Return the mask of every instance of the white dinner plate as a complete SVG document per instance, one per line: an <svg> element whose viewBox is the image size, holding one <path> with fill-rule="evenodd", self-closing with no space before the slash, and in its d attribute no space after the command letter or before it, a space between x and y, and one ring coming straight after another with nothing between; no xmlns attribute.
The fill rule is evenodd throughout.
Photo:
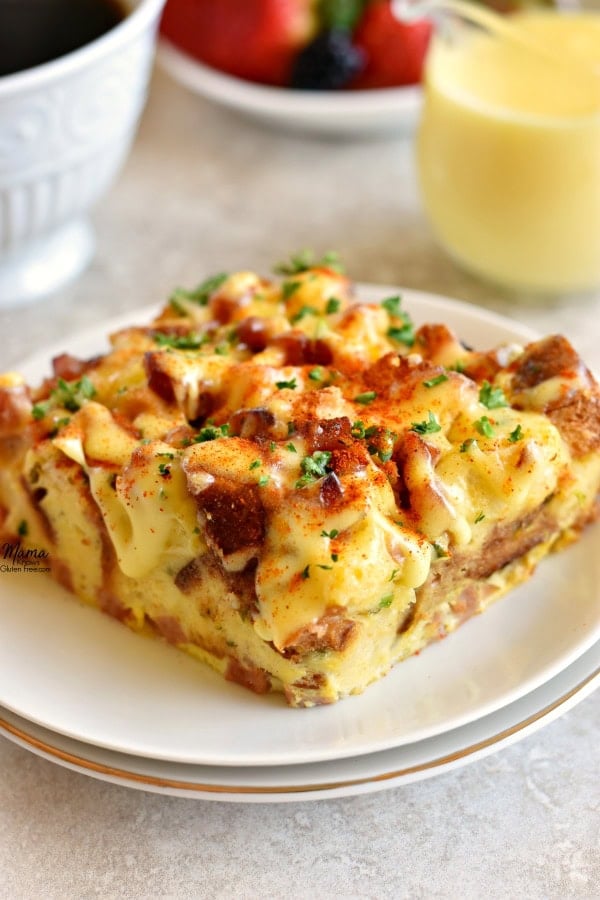
<svg viewBox="0 0 600 900"><path fill-rule="evenodd" d="M421 106L421 86L413 86L357 91L311 91L272 87L250 82L225 74L205 65L182 51L163 37L159 43L157 58L160 64L176 81L205 98L276 127L306 133L333 137L342 136L376 137L386 134L412 134L416 126Z"/></svg>
<svg viewBox="0 0 600 900"><path fill-rule="evenodd" d="M600 687L600 645L600 641L570 666L536 690L511 704L470 724L430 739L383 752L334 761L301 765L252 768L185 765L129 756L81 743L49 731L0 708L0 733L21 746L51 761L100 780L157 793L199 799L235 802L275 802L326 799L368 793L426 779L481 759L518 741L561 716Z"/></svg>
<svg viewBox="0 0 600 900"><path fill-rule="evenodd" d="M600 555L597 551L599 528L591 527L577 544L543 562L533 578L449 637L401 664L363 694L330 706L303 710L286 708L281 695L257 696L231 683L166 644L137 636L113 620L75 602L60 587L38 574L0 573L0 705L41 726L92 745L157 760L219 766L257 766L292 765L355 757L422 741L460 727L498 710L542 685L587 651L600 638ZM502 342L527 341L533 334L521 325L469 305L412 291L403 291L404 303L417 322L446 321L471 345L486 348ZM85 357L101 350L96 329L53 348L21 367L28 380L47 375L49 357L65 350ZM394 289L363 285L357 289L364 299L381 299ZM107 331L147 317L142 311L104 324Z"/></svg>

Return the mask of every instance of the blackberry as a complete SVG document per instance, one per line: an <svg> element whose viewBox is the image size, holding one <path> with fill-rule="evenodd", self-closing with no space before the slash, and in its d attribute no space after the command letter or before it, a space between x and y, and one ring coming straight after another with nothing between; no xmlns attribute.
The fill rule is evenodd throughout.
<svg viewBox="0 0 600 900"><path fill-rule="evenodd" d="M347 31L340 29L330 29L322 32L300 52L294 63L290 84L291 88L314 90L327 90L343 88L360 72L365 63L365 56L362 50L354 46Z"/></svg>

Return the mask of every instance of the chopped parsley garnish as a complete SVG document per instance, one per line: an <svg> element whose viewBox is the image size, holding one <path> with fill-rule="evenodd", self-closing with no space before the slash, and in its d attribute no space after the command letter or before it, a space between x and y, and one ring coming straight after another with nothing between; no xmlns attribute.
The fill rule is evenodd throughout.
<svg viewBox="0 0 600 900"><path fill-rule="evenodd" d="M257 459L256 459L249 465L249 469L252 470L257 468L261 466L261 460Z"/></svg>
<svg viewBox="0 0 600 900"><path fill-rule="evenodd" d="M293 378L287 381L279 381L275 383L277 388L280 390L285 389L295 389L297 386L297 382L295 378Z"/></svg>
<svg viewBox="0 0 600 900"><path fill-rule="evenodd" d="M45 403L38 403L33 406L31 412L32 416L35 420L39 420L43 419L47 412L47 408Z"/></svg>
<svg viewBox="0 0 600 900"><path fill-rule="evenodd" d="M290 436L296 432L296 426L295 422L291 421L288 421L287 426L287 432L288 436Z"/></svg>
<svg viewBox="0 0 600 900"><path fill-rule="evenodd" d="M433 412L429 410L428 419L418 423L413 423L410 430L418 434L429 434L441 431L441 426L437 418Z"/></svg>
<svg viewBox="0 0 600 900"><path fill-rule="evenodd" d="M367 405L371 403L376 399L377 395L376 391L368 391L360 394L354 397L354 402L364 405Z"/></svg>
<svg viewBox="0 0 600 900"><path fill-rule="evenodd" d="M325 529L321 531L321 536L331 539L335 539L339 534L339 530L337 529L331 529L328 533Z"/></svg>
<svg viewBox="0 0 600 900"><path fill-rule="evenodd" d="M393 582L398 573L399 573L400 569L396 568L394 568L388 580L388 581Z"/></svg>
<svg viewBox="0 0 600 900"><path fill-rule="evenodd" d="M96 390L90 379L85 374L78 382L68 382L60 377L57 382L57 387L53 389L47 401L34 405L32 409L32 417L37 420L43 419L52 406L66 409L71 412L75 412L81 408L85 402L96 396Z"/></svg>
<svg viewBox="0 0 600 900"><path fill-rule="evenodd" d="M432 546L438 559L443 558L447 558L449 555L447 551L438 543L434 542Z"/></svg>
<svg viewBox="0 0 600 900"><path fill-rule="evenodd" d="M291 317L290 321L294 324L298 322L304 318L309 315L318 315L318 311L316 308L309 305L303 305L298 312Z"/></svg>
<svg viewBox="0 0 600 900"><path fill-rule="evenodd" d="M202 428L197 435L193 438L193 443L199 443L214 440L220 438L229 436L230 426L227 422L219 426L209 424Z"/></svg>
<svg viewBox="0 0 600 900"><path fill-rule="evenodd" d="M323 570L328 570L328 571L333 569L333 566L322 564L317 564L317 567Z"/></svg>
<svg viewBox="0 0 600 900"><path fill-rule="evenodd" d="M479 392L479 401L489 409L494 409L509 406L508 402L503 392L500 388L492 386L488 381L484 381Z"/></svg>
<svg viewBox="0 0 600 900"><path fill-rule="evenodd" d="M380 599L377 605L368 611L372 614L375 614L379 612L383 609L390 607L392 603L394 598L393 594L388 594Z"/></svg>
<svg viewBox="0 0 600 900"><path fill-rule="evenodd" d="M171 467L169 463L160 463L158 467L159 474L163 477L169 477L171 473Z"/></svg>
<svg viewBox="0 0 600 900"><path fill-rule="evenodd" d="M224 282L228 277L227 273L220 273L206 279L195 288L191 290L181 288L177 288L170 296L169 301L176 310L178 309L178 301L190 301L201 306L206 306L211 296Z"/></svg>
<svg viewBox="0 0 600 900"><path fill-rule="evenodd" d="M317 381L323 381L325 376L321 367L315 367L309 372L308 376L310 380Z"/></svg>
<svg viewBox="0 0 600 900"><path fill-rule="evenodd" d="M52 398L60 405L73 413L82 407L86 401L91 399L96 396L96 390L90 379L85 374L79 381L72 383L59 379L57 388L51 394Z"/></svg>
<svg viewBox="0 0 600 900"><path fill-rule="evenodd" d="M161 332L156 332L153 336L155 343L162 347L168 347L185 350L196 349L200 348L207 340L207 336L196 332L190 332L184 335L173 335Z"/></svg>
<svg viewBox="0 0 600 900"><path fill-rule="evenodd" d="M484 520L485 519L485 515L483 512L479 512L474 520L474 523L477 524Z"/></svg>
<svg viewBox="0 0 600 900"><path fill-rule="evenodd" d="M229 354L231 348L229 344L222 342L215 346L214 353L221 356L225 356Z"/></svg>
<svg viewBox="0 0 600 900"><path fill-rule="evenodd" d="M509 433L508 439L511 443L515 443L523 438L523 431L522 427L519 423L513 431Z"/></svg>
<svg viewBox="0 0 600 900"><path fill-rule="evenodd" d="M332 553L330 558L333 562L337 562L339 558L339 555L336 553Z"/></svg>
<svg viewBox="0 0 600 900"><path fill-rule="evenodd" d="M401 327L390 327L387 331L387 336L395 342L404 344L409 347L412 347L415 339L414 334L414 327L411 323L407 323Z"/></svg>
<svg viewBox="0 0 600 900"><path fill-rule="evenodd" d="M381 304L383 307L391 316L403 318L406 314L401 307L402 299L400 295L392 296L383 300Z"/></svg>
<svg viewBox="0 0 600 900"><path fill-rule="evenodd" d="M327 302L325 310L326 314L333 314L338 312L341 306L341 302L338 298L332 297Z"/></svg>
<svg viewBox="0 0 600 900"><path fill-rule="evenodd" d="M299 274L310 269L314 261L314 255L312 251L308 249L304 249L292 255L288 261L277 264L273 270L276 274L289 275Z"/></svg>
<svg viewBox="0 0 600 900"><path fill-rule="evenodd" d="M448 376L443 373L433 378L423 381L423 385L427 388L432 388L448 380Z"/></svg>
<svg viewBox="0 0 600 900"><path fill-rule="evenodd" d="M491 420L486 416L482 416L481 418L473 423L475 428L480 434L490 438L494 436L494 430Z"/></svg>
<svg viewBox="0 0 600 900"><path fill-rule="evenodd" d="M24 537L28 535L28 525L27 521L23 519L19 523L17 528L17 532L19 536Z"/></svg>
<svg viewBox="0 0 600 900"><path fill-rule="evenodd" d="M276 443L273 441L272 440L269 444L269 451L271 452L275 452L276 448Z"/></svg>
<svg viewBox="0 0 600 900"><path fill-rule="evenodd" d="M459 360L452 365L447 368L451 371L455 371L462 374L466 369L466 362Z"/></svg>
<svg viewBox="0 0 600 900"><path fill-rule="evenodd" d="M372 443L367 444L367 448L370 454L377 457L384 463L389 461L392 457L395 443L398 436L396 433L386 428L380 428L376 426L371 426L364 430L364 435L365 439L376 438Z"/></svg>
<svg viewBox="0 0 600 900"><path fill-rule="evenodd" d="M278 274L287 275L294 275L307 271L311 268L321 266L329 268L339 273L343 273L343 267L339 260L338 254L334 251L330 251L324 254L320 259L316 259L313 251L309 249L305 249L291 256L290 260L279 264L274 267L274 272Z"/></svg>
<svg viewBox="0 0 600 900"><path fill-rule="evenodd" d="M289 299L301 286L302 282L298 281L285 281L282 285L282 295L284 300Z"/></svg>
<svg viewBox="0 0 600 900"><path fill-rule="evenodd" d="M301 578L304 580L308 579L310 576L309 570L311 565L307 564L301 573Z"/></svg>
<svg viewBox="0 0 600 900"><path fill-rule="evenodd" d="M303 475L296 483L297 488L303 487L326 475L328 471L328 466L332 455L330 451L315 451L311 456L307 456L302 459L300 465Z"/></svg>
<svg viewBox="0 0 600 900"><path fill-rule="evenodd" d="M414 326L410 317L401 307L402 299L400 295L387 298L382 301L382 306L392 318L399 319L402 323L400 326L396 325L390 327L387 332L387 336L392 340L406 345L410 347L414 344L415 337L414 332Z"/></svg>
<svg viewBox="0 0 600 900"><path fill-rule="evenodd" d="M259 487L263 487L267 485L269 482L269 476L264 475L259 478L258 485Z"/></svg>
<svg viewBox="0 0 600 900"><path fill-rule="evenodd" d="M470 438L462 442L459 449L461 453L467 452L472 445L476 444L476 439Z"/></svg>
<svg viewBox="0 0 600 900"><path fill-rule="evenodd" d="M286 446L286 448L289 452L296 453L298 452L297 449L294 444L290 442Z"/></svg>
<svg viewBox="0 0 600 900"><path fill-rule="evenodd" d="M340 274L344 274L344 267L339 258L337 251L327 251L322 257L318 264L328 268Z"/></svg>

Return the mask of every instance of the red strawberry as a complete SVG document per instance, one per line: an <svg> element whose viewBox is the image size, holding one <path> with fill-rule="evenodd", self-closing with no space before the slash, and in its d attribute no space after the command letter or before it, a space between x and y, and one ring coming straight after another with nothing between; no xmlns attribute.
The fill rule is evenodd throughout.
<svg viewBox="0 0 600 900"><path fill-rule="evenodd" d="M424 59L431 35L432 25L429 20L422 20L409 24L401 22L392 14L391 0L373 0L367 6L354 34L353 43L364 51L367 60L364 70L350 86L358 89L400 86L419 83L422 77Z"/></svg>
<svg viewBox="0 0 600 900"><path fill-rule="evenodd" d="M215 68L244 79L276 85L284 85L289 81L293 60L299 51L311 38L315 29L314 0L168 0L161 24L161 32L179 48Z"/></svg>

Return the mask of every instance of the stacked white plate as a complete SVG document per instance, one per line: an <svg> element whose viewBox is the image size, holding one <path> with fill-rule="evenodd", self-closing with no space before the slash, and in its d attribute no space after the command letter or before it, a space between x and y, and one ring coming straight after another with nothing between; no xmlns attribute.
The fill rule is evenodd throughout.
<svg viewBox="0 0 600 900"><path fill-rule="evenodd" d="M81 606L43 574L9 572L9 560L0 560L0 733L46 758L96 778L156 792L207 799L266 802L326 798L362 793L430 777L501 749L561 715L600 686L600 556L597 552L599 529L596 525L573 547L544 561L532 579L446 639L403 663L361 695L328 707L303 710L288 709L279 695L256 696L158 641L142 638L94 610ZM402 291L405 306L416 322L445 321L473 346L488 348L503 342L526 342L534 336L520 325L470 306L413 291ZM47 374L50 357L65 351L84 357L103 350L95 329L24 363L20 370L34 382ZM362 285L358 290L365 299L380 299L399 289ZM131 315L105 324L107 333L132 322Z"/></svg>

